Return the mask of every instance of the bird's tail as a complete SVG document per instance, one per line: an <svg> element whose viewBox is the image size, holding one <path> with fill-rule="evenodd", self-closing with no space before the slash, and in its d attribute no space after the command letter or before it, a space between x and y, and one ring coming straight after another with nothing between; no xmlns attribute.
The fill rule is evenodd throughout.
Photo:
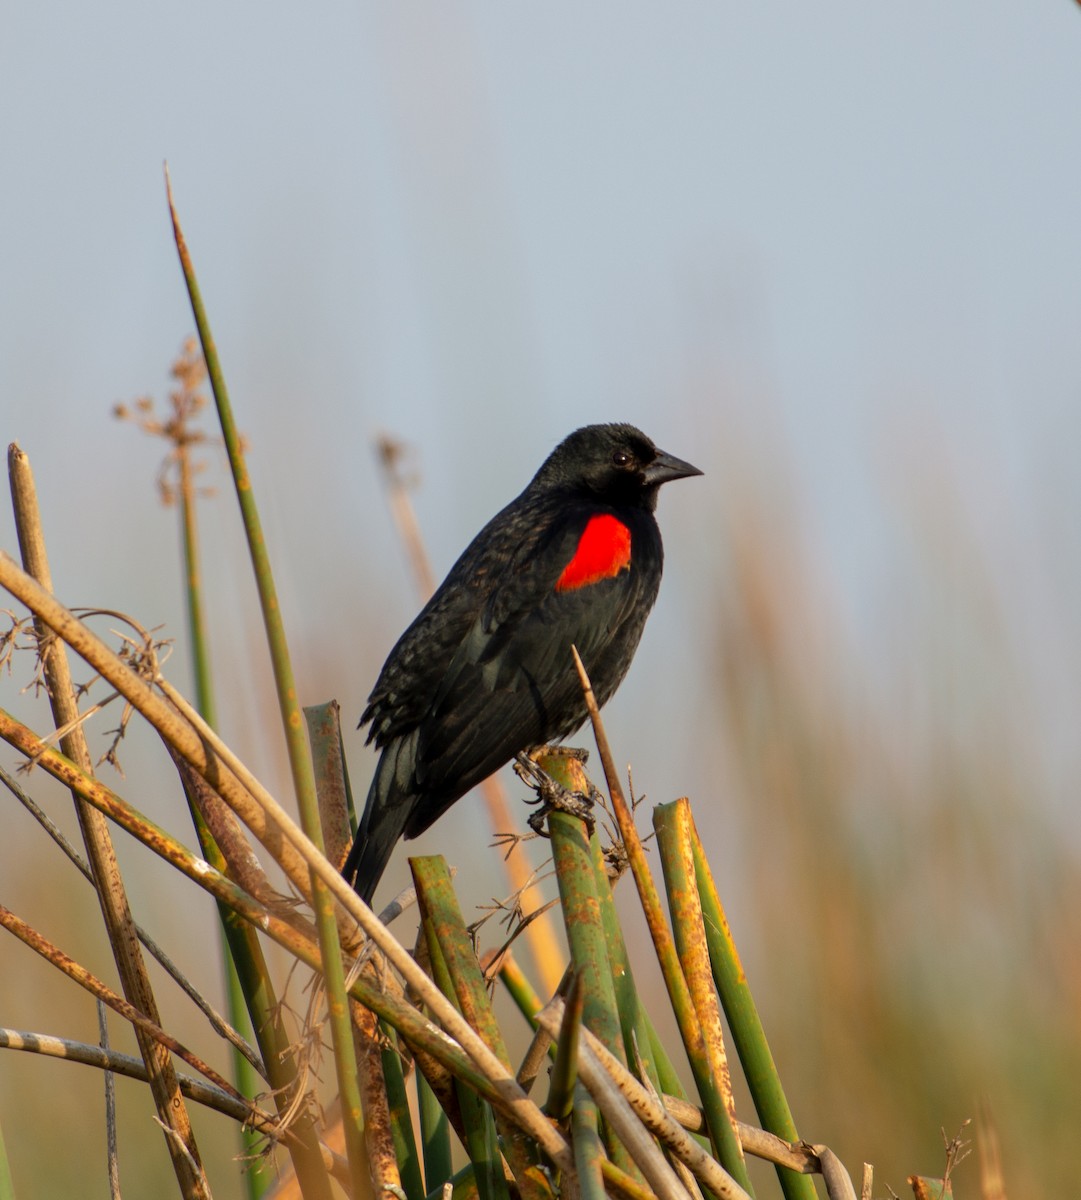
<svg viewBox="0 0 1081 1200"><path fill-rule="evenodd" d="M403 790L398 768L412 762L410 739L404 739L385 748L376 768L356 836L342 869L342 874L369 906L396 844L403 832L413 805L408 790Z"/></svg>

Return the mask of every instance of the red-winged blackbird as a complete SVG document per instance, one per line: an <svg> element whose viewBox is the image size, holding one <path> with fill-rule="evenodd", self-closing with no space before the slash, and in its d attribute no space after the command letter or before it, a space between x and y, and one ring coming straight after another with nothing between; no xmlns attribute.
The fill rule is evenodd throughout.
<svg viewBox="0 0 1081 1200"><path fill-rule="evenodd" d="M583 724L588 714L569 648L576 645L601 706L611 697L627 671L658 591L664 553L654 514L660 484L702 472L657 448L642 432L627 423L587 426L571 434L552 452L524 491L485 526L458 560L439 589L391 650L359 724L372 723L368 738L382 751L354 843L342 871L369 904L398 837L414 838L436 821L454 802L521 751L564 738Z"/></svg>

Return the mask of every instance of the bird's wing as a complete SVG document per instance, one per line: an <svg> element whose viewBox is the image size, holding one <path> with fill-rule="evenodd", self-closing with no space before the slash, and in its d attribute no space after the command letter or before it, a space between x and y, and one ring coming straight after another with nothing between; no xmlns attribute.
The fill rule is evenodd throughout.
<svg viewBox="0 0 1081 1200"><path fill-rule="evenodd" d="M532 518L521 497L495 516L463 552L433 596L393 647L372 692L359 724L371 724L368 739L380 747L416 727L429 711L432 699L461 646L486 608L491 611L493 595L508 592L509 581L535 576L532 566L542 559L541 546L551 536L542 520Z"/></svg>
<svg viewBox="0 0 1081 1200"><path fill-rule="evenodd" d="M516 751L567 735L581 724L587 713L570 651L575 645L591 675L598 670L604 678L594 678L601 703L613 692L628 666L657 587L633 565L618 575L577 590L560 592L553 587L559 571L524 581L521 573L494 592L455 653L419 727L414 768L415 783L432 799L440 798L440 778L456 780L455 794L414 811L405 832L412 837L432 823L461 794L503 765ZM564 560L573 554L573 541Z"/></svg>

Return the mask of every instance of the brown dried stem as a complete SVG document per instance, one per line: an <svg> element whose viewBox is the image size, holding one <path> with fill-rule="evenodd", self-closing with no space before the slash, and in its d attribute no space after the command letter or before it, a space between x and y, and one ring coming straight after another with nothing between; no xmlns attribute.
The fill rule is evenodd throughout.
<svg viewBox="0 0 1081 1200"><path fill-rule="evenodd" d="M126 997L135 1008L157 1024L157 1007L141 951L106 819L73 792L73 797L93 873L102 913ZM185 1104L168 1051L138 1026L135 1033L145 1062L158 1117L169 1134L166 1139L176 1176L185 1196L209 1198L210 1194ZM18 537L28 579L48 595L52 583L30 460L15 443L9 447L9 476ZM77 721L79 715L66 655L60 641L49 639L43 650L43 669L56 726L60 729ZM65 754L90 773L93 767L81 729L76 723L60 741ZM35 612L39 642L45 642L48 622Z"/></svg>
<svg viewBox="0 0 1081 1200"><path fill-rule="evenodd" d="M104 983L4 906L0 904L0 925L72 980L107 1005L134 1027L135 1031L151 1039L157 1044L181 1058L219 1088L239 1101L244 1100L229 1083L200 1058L164 1030L157 1021L149 1017L107 987Z"/></svg>

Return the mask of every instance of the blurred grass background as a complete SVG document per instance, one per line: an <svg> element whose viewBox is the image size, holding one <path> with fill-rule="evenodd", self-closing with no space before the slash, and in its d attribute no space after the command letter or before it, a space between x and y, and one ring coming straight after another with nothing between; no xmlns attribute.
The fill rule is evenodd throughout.
<svg viewBox="0 0 1081 1200"><path fill-rule="evenodd" d="M58 591L66 603L113 606L174 634L184 627L174 521L153 496L160 449L107 417L113 402L164 391L167 365L191 326L166 220L159 164L167 156L258 488L304 701L338 697L347 729L417 601L384 502L371 442L384 429L413 446L418 512L438 573L573 426L627 418L708 473L661 500L667 578L633 671L606 713L610 737L652 802L689 794L801 1129L901 1191L906 1173L941 1168L940 1125L952 1133L986 1095L1001 1135L1011 1198L1070 1193L1066 1126L1078 1109L1078 750L1081 572L1077 467L1081 250L1076 220L1081 86L1077 6L760 6L703 12L547 6L543 12L338 5L300 19L290 6L191 5L183 25L164 7L113 1L57 21L45 5L14 13L0 51L7 188L0 190L0 388L5 442L17 438L34 462ZM21 1195L105 1195L99 1081L88 1070L6 1054L0 1070L0 1115ZM238 522L228 496L202 506L209 611L223 734L277 791L287 777ZM21 813L6 807L1 900L112 978L92 901ZM120 841L136 912L212 992L218 971L213 910ZM22 948L0 941L3 1023L92 1039L94 1010ZM503 886L473 798L411 849L449 855L466 905L484 903ZM172 830L188 828L166 757L137 729L123 749L124 793ZM131 1194L154 1194L169 1170L141 1094L120 1082L124 1181ZM197 1115L216 1190L225 1196L232 1131ZM25 661L0 681L0 701L41 727ZM164 1016L184 1039L210 1046L183 1006L163 995ZM70 801L36 775L30 784L71 832ZM347 746L355 788L365 788L372 760L355 734ZM186 687L186 647L167 669ZM111 713L90 732L104 750ZM0 545L15 546L5 506ZM225 482L212 453L206 481Z"/></svg>

